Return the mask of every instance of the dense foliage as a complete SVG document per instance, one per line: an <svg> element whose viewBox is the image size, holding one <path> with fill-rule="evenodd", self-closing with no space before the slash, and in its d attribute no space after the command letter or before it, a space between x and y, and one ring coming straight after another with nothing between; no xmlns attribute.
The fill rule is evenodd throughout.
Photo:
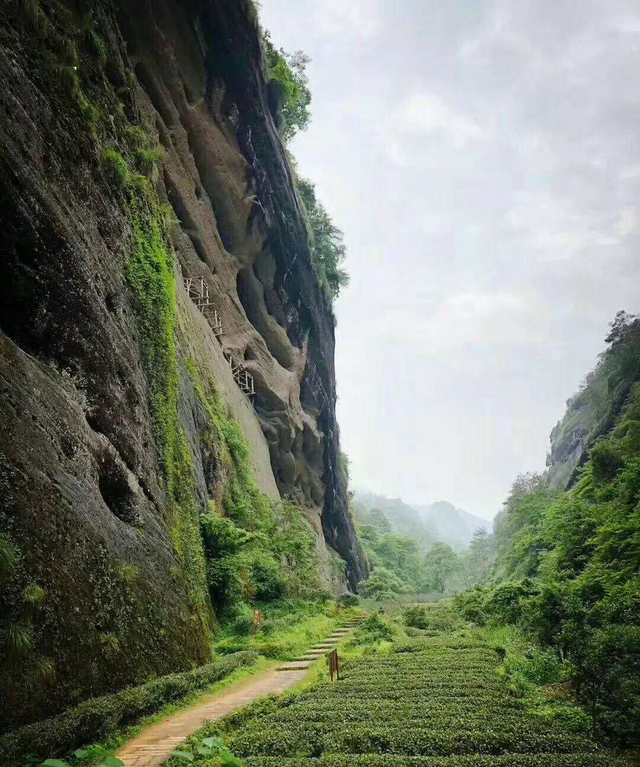
<svg viewBox="0 0 640 767"><path fill-rule="evenodd" d="M605 339L608 348L599 356L597 365L586 377L578 393L568 400L566 414L551 433L552 450L549 459L549 477L553 487L563 487L576 480L578 471L589 449L597 438L611 429L634 383L640 379L640 318L620 310L616 316Z"/></svg>
<svg viewBox="0 0 640 767"><path fill-rule="evenodd" d="M632 384L611 430L595 442L575 484L566 492L551 489L544 475L519 476L496 524L497 559L494 585L465 593L457 599L467 617L480 623L497 623L520 626L544 648L551 649L600 734L617 741L634 744L640 736L640 383ZM601 396L617 398L622 379L639 374L640 338L638 319L619 314L607 339L609 345L588 382L596 379ZM610 412L603 403L602 412Z"/></svg>
<svg viewBox="0 0 640 767"><path fill-rule="evenodd" d="M314 537L299 508L287 500L275 501L260 492L253 477L249 461L249 446L238 424L230 418L213 381L203 379L195 360L190 359L185 363L192 383L207 416L208 428L202 437L217 454L227 476L226 489L220 510L211 500L208 512L200 515L200 531L205 558L206 580L212 602L219 616L240 626L252 625L252 612L250 607L288 597L300 598L316 596L319 590L318 563Z"/></svg>
<svg viewBox="0 0 640 767"><path fill-rule="evenodd" d="M269 32L265 29L263 36L266 65L271 87L277 102L275 106L276 118L283 141L288 144L298 132L306 130L311 120L310 106L311 96L306 68L311 59L303 51L287 52L274 46ZM314 184L306 178L296 178L296 185L305 210L309 231L312 263L322 290L331 301L337 297L341 288L349 283L348 274L342 267L346 252L342 231L335 224L323 204L317 197ZM295 162L290 154L290 159L295 167Z"/></svg>
<svg viewBox="0 0 640 767"><path fill-rule="evenodd" d="M311 252L312 262L319 281L322 288L332 300L337 297L341 289L349 283L349 277L347 273L341 266L345 258L346 249L343 239L343 233L334 223L322 203L317 197L314 184L307 179L299 178L297 182L297 187L307 215L311 238Z"/></svg>
<svg viewBox="0 0 640 767"><path fill-rule="evenodd" d="M399 595L422 594L442 595L448 590L459 590L462 585L471 586L487 582L494 558L492 538L484 528L479 528L474 535L468 551L458 554L447 544L435 541L424 554L419 539L411 535L403 535L393 532L389 518L382 510L374 508L367 512L360 507L356 513L359 535L373 570L371 576L359 585L359 591L363 596L381 601L390 601Z"/></svg>
<svg viewBox="0 0 640 767"><path fill-rule="evenodd" d="M287 144L300 130L306 130L310 122L311 116L309 108L311 101L311 94L306 73L306 65L310 62L310 58L302 51L297 51L292 54L285 52L282 48L278 49L274 46L269 31L265 30L263 34L263 40L267 72L273 83L277 84L280 93L279 116L281 123L279 128L283 139Z"/></svg>

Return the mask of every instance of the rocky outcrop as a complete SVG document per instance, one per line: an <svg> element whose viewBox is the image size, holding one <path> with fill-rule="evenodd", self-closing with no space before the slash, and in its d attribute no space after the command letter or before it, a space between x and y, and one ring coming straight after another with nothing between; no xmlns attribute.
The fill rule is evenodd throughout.
<svg viewBox="0 0 640 767"><path fill-rule="evenodd" d="M248 0L95 2L93 20L73 4L14 2L1 7L0 188L3 222L0 232L0 530L19 555L15 576L2 594L4 612L23 633L23 646L35 649L18 675L8 649L2 659L9 682L1 713L2 728L30 721L94 695L205 661L215 616L203 591L197 556L181 553L174 530L192 524L210 501L224 494L224 474L213 448L203 437L207 416L189 373L190 360L214 383L250 443L254 476L263 493L296 499L316 533L327 586L334 584L332 558L342 557L351 586L366 576L366 567L348 512L335 412L334 319L312 270L304 221L291 172L271 114L256 17ZM105 147L122 148L138 125L164 150L158 169L143 169L170 220L174 253L178 426L188 445L193 502L181 504L169 498L153 402L159 396L144 354L147 333L136 319L141 299L132 289L128 258L140 237L130 197L113 181L114 168L104 167ZM223 324L222 340L182 287L185 276L204 278ZM228 360L243 365L256 381L252 404L234 382ZM46 596L37 602L24 598L30 583L39 585ZM25 687L37 678L37 694Z"/></svg>
<svg viewBox="0 0 640 767"><path fill-rule="evenodd" d="M640 379L640 319L621 311L610 326L611 330L606 339L607 347L599 357L597 365L586 377L578 393L568 400L566 412L550 434L550 450L547 459L549 481L552 487L567 489L576 482L593 446L600 437L608 434L618 421L632 391Z"/></svg>
<svg viewBox="0 0 640 767"><path fill-rule="evenodd" d="M593 415L589 410L585 397L579 395L567 401L567 410L562 420L557 423L550 434L550 451L547 457L548 475L551 486L557 488L566 489L575 478L576 469L580 467L586 458L593 439L591 432L595 424Z"/></svg>

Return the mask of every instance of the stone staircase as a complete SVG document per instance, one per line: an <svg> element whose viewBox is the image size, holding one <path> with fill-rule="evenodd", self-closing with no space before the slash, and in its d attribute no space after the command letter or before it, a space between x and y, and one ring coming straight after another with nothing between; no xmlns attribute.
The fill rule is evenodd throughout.
<svg viewBox="0 0 640 767"><path fill-rule="evenodd" d="M291 662L285 663L278 667L276 671L297 671L308 670L314 662L327 654L336 647L338 643L348 635L352 631L365 619L365 616L358 616L345 623L324 640L316 644L299 658Z"/></svg>

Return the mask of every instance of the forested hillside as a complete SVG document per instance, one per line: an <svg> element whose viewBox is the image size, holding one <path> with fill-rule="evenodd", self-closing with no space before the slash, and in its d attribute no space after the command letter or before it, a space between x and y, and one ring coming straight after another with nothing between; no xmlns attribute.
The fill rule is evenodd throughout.
<svg viewBox="0 0 640 767"><path fill-rule="evenodd" d="M550 474L531 474L518 477L495 525L496 560L492 586L464 593L458 598L467 616L477 621L517 626L542 649L537 661L539 665L538 681L564 683L579 702L583 703L601 736L632 745L640 736L640 319L623 313L617 316L606 339L607 347L577 396L571 399L561 430L568 434L580 407L586 411L584 461L569 450L562 464L557 449ZM571 478L567 491L558 487L560 475ZM555 429L551 439L557 444L559 428Z"/></svg>
<svg viewBox="0 0 640 767"><path fill-rule="evenodd" d="M463 546L460 539L456 538L456 550L446 541L451 539L428 521L424 521L416 510L399 500L371 494L356 493L350 502L358 532L372 570L370 578L359 584L359 592L363 595L380 601L391 600L401 595L408 600L418 595L422 598L436 598L486 581L494 559L494 540L485 526L478 526L469 537L468 546ZM459 529L460 517L455 517L453 527ZM452 510L457 511L449 504L444 504Z"/></svg>

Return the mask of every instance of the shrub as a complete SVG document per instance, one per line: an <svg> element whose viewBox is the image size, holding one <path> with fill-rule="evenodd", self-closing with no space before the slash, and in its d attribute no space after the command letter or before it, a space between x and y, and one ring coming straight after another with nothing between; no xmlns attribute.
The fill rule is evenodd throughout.
<svg viewBox="0 0 640 767"><path fill-rule="evenodd" d="M346 247L343 240L343 233L334 223L321 201L317 197L314 185L307 179L298 179L297 188L303 203L309 225L311 258L313 267L321 287L332 301L339 295L341 288L349 285L349 276L342 266L346 256Z"/></svg>
<svg viewBox="0 0 640 767"><path fill-rule="evenodd" d="M523 601L539 592L539 588L529 578L521 581L509 581L501 584L489 591L485 603L485 610L499 622L506 624L514 624L518 622L522 615Z"/></svg>
<svg viewBox="0 0 640 767"><path fill-rule="evenodd" d="M398 632L398 629L387 619L378 614L374 614L360 624L354 633L350 641L354 644L370 644L385 641L392 641Z"/></svg>
<svg viewBox="0 0 640 767"><path fill-rule="evenodd" d="M358 583L358 591L363 597L375 599L379 601L390 601L396 598L400 594L407 592L407 587L403 582L396 574L384 567L377 567L367 580L362 581Z"/></svg>
<svg viewBox="0 0 640 767"><path fill-rule="evenodd" d="M81 93L80 80L75 67L70 65L66 65L64 66L58 66L56 71L61 84L68 94L78 99Z"/></svg>
<svg viewBox="0 0 640 767"><path fill-rule="evenodd" d="M142 127L138 125L128 125L125 129L126 134L129 141L132 146L137 149L151 148L154 142L152 136Z"/></svg>
<svg viewBox="0 0 640 767"><path fill-rule="evenodd" d="M24 599L28 604L37 606L44 602L46 595L44 589L37 584L31 583L24 589Z"/></svg>
<svg viewBox="0 0 640 767"><path fill-rule="evenodd" d="M436 632L441 632L453 630L458 620L455 613L449 604L438 603L429 606L421 605L408 606L403 613L403 618L405 625L415 628L429 630Z"/></svg>
<svg viewBox="0 0 640 767"><path fill-rule="evenodd" d="M412 757L387 754L370 754L356 755L327 754L319 759L302 757L286 759L279 757L250 757L243 760L244 767L628 767L628 761L599 754L558 755L556 754L524 754L501 756L471 755L450 757Z"/></svg>
<svg viewBox="0 0 640 767"><path fill-rule="evenodd" d="M247 636L252 632L254 624L253 612L249 607L242 603L240 603L234 616L230 621L228 625L228 629L238 636Z"/></svg>
<svg viewBox="0 0 640 767"><path fill-rule="evenodd" d="M403 619L405 626L421 629L426 629L430 628L425 607L420 605L414 605L406 608L403 613Z"/></svg>
<svg viewBox="0 0 640 767"><path fill-rule="evenodd" d="M117 151L113 149L103 149L101 160L103 169L109 180L112 184L122 187L126 186L129 180L130 174L128 166L123 156Z"/></svg>
<svg viewBox="0 0 640 767"><path fill-rule="evenodd" d="M252 575L255 592L255 597L260 600L277 600L284 596L286 591L286 583L284 579L279 565L274 558L266 555L260 555L254 559L251 565Z"/></svg>
<svg viewBox="0 0 640 767"><path fill-rule="evenodd" d="M459 593L454 598L454 604L460 615L464 620L475 623L481 626L486 623L488 616L485 607L485 602L490 589L486 587L477 586L470 590Z"/></svg>
<svg viewBox="0 0 640 767"><path fill-rule="evenodd" d="M277 50L271 41L269 31L264 31L263 38L267 73L271 80L272 86L277 86L279 104L271 106L274 116L280 123L280 131L284 142L289 142L298 131L307 129L310 119L309 107L311 100L311 93L308 86L308 79L305 72L306 64L311 60L302 51L298 51L293 54L287 54L283 49Z"/></svg>
<svg viewBox="0 0 640 767"><path fill-rule="evenodd" d="M162 148L157 147L155 148L137 148L135 155L135 159L136 165L140 172L146 175L151 175L163 157L164 152Z"/></svg>
<svg viewBox="0 0 640 767"><path fill-rule="evenodd" d="M0 537L0 579L6 577L10 574L17 563L19 558L19 551L17 547L7 535L2 534Z"/></svg>
<svg viewBox="0 0 640 767"><path fill-rule="evenodd" d="M349 592L345 592L338 597L337 601L340 606L346 608L350 608L359 606L360 602L358 595Z"/></svg>

